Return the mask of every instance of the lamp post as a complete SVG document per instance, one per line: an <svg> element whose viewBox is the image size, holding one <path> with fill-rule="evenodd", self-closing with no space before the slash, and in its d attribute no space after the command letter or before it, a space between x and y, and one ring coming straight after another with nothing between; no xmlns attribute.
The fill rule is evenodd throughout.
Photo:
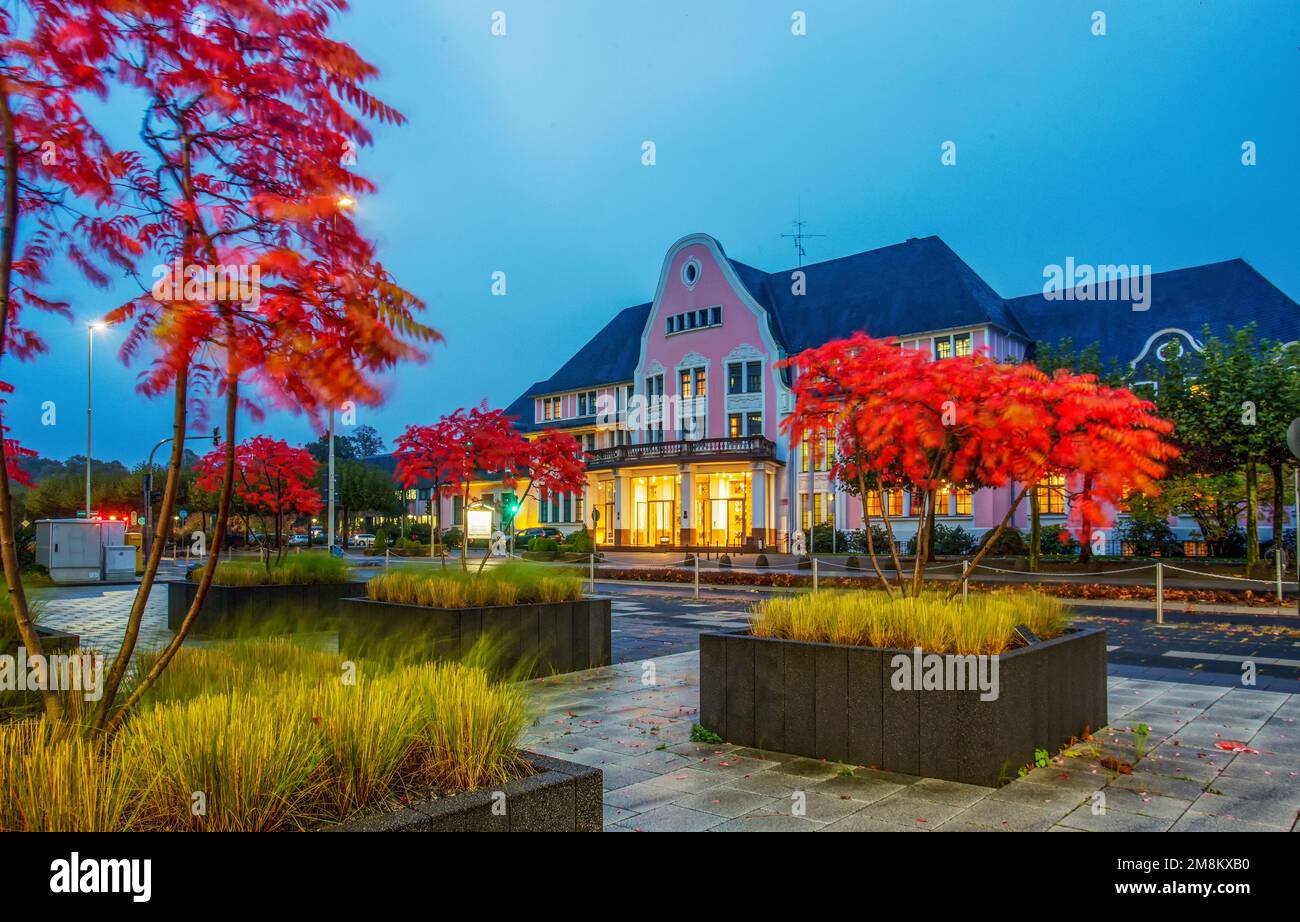
<svg viewBox="0 0 1300 922"><path fill-rule="evenodd" d="M327 553L333 554L335 535L336 496L335 475L335 408L331 405L329 416L328 439L328 471L327 502L328 508L327 531ZM352 197L343 194L336 201L336 210L332 218L332 228L336 233L338 211L352 210L356 203ZM332 243L330 253L332 276L336 271L333 242Z"/></svg>
<svg viewBox="0 0 1300 922"><path fill-rule="evenodd" d="M86 479L85 484L85 513L88 520L90 518L91 508L91 427L92 405L93 359L93 341L94 333L98 330L103 330L106 326L101 322L87 323L88 339L88 350L87 413Z"/></svg>

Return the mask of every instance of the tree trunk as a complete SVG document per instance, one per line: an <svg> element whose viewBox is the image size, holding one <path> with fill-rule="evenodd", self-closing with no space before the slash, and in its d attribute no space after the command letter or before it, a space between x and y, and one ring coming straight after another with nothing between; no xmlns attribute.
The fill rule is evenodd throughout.
<svg viewBox="0 0 1300 922"><path fill-rule="evenodd" d="M6 353L9 324L18 215L18 150L8 92L0 90L0 130L3 134L4 185L3 226L0 236L0 359ZM14 510L9 481L9 462L4 442L3 423L0 421L0 551L11 607L20 641L30 656L43 655L43 648L31 618L21 576L14 533ZM47 687L39 691L46 715L52 722L62 719L62 708L57 695Z"/></svg>
<svg viewBox="0 0 1300 922"><path fill-rule="evenodd" d="M1032 490L1036 483L1025 487L1015 499L1002 520L972 561L967 569L966 574L960 578L949 594L949 599L953 598L961 592L962 586L968 582L975 569L1005 531L1026 494Z"/></svg>
<svg viewBox="0 0 1300 922"><path fill-rule="evenodd" d="M467 482L463 492L462 515L462 566L464 571L468 573L468 526L469 486Z"/></svg>
<svg viewBox="0 0 1300 922"><path fill-rule="evenodd" d="M1080 563L1088 563L1092 557L1092 542L1093 530L1090 522L1084 521L1081 528L1081 545L1079 558ZM1084 477L1080 499L1090 499L1092 484L1092 476L1088 475Z"/></svg>
<svg viewBox="0 0 1300 922"><path fill-rule="evenodd" d="M1268 465L1273 481L1271 516L1272 520L1273 542L1274 553L1277 554L1283 547L1283 539L1285 515L1284 511L1285 473L1285 465L1279 462Z"/></svg>
<svg viewBox="0 0 1300 922"><path fill-rule="evenodd" d="M1248 569L1258 565L1260 558L1258 528L1258 477L1256 460L1252 458L1246 461L1246 561Z"/></svg>
<svg viewBox="0 0 1300 922"><path fill-rule="evenodd" d="M1029 507L1030 529L1028 562L1030 570L1035 572L1040 569L1041 541L1041 518L1038 491L1034 489L1029 496Z"/></svg>
<svg viewBox="0 0 1300 922"><path fill-rule="evenodd" d="M228 357L226 404L226 453L222 484L219 496L213 542L219 547L224 540L229 519L235 472L235 438L238 404L238 382L235 363L234 320L227 317ZM122 707L111 718L106 729L112 731L118 726L129 711L167 667L182 645L197 618L213 580L219 555L215 551L209 554L193 600L174 636Z"/></svg>
<svg viewBox="0 0 1300 922"><path fill-rule="evenodd" d="M145 563L143 576L129 613L123 640L105 681L103 692L92 722L93 727L102 729L108 718L118 689L125 674L137 643L143 614L156 577L170 532L172 513L179 484L183 458L187 408L188 367L178 371L174 391L173 426L173 443L167 470L167 478L149 556ZM210 557L219 556L219 545L208 548Z"/></svg>

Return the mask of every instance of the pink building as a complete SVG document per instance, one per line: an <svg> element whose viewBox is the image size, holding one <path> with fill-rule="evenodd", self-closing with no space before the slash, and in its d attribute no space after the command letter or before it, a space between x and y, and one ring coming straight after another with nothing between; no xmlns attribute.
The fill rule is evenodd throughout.
<svg viewBox="0 0 1300 922"><path fill-rule="evenodd" d="M789 372L775 367L787 355L858 331L893 338L942 360L987 347L995 357L1015 361L1032 353L1033 343L1071 339L1078 350L1097 342L1103 363L1124 363L1138 371L1178 350L1198 350L1203 329L1256 322L1262 335L1286 341L1296 338L1298 306L1240 260L1147 276L1143 301L1107 299L1106 283L1008 300L1001 297L942 241L934 236L772 274L728 258L719 242L704 233L678 239L665 254L652 301L622 310L550 378L533 385L507 409L527 432L559 427L579 437L590 455L586 493L527 502L515 526L552 525L568 533L586 525L605 547L645 548L725 546L786 548L793 529L832 522L843 531L862 527L859 499L840 490L829 476L825 445L791 445L781 434L781 421L792 409ZM1001 521L1012 492L1007 488L976 493L954 489L941 496L940 521L979 534ZM899 540L907 540L918 529L908 495L900 492L886 497ZM1045 526L1065 521L1066 493L1050 488L1039 494ZM476 494L491 503L506 491L486 482ZM1191 521L1179 523L1180 537L1197 534ZM452 509L444 508L444 524L457 520Z"/></svg>

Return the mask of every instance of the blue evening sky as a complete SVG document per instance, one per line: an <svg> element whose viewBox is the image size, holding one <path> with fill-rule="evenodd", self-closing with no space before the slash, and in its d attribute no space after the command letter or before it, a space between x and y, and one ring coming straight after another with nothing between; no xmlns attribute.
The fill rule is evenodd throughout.
<svg viewBox="0 0 1300 922"><path fill-rule="evenodd" d="M404 366L389 378L386 404L359 413L391 443L402 427L484 399L503 407L534 381L547 377L620 308L650 299L666 247L684 234L702 231L717 236L732 257L773 272L795 263L787 233L799 207L810 224L809 262L937 233L1004 297L1040 290L1048 263L1149 263L1157 271L1242 256L1291 297L1300 299L1300 7L1292 0L1026 0L1022 2L817 0L657 0L357 0L337 30L384 71L375 91L410 118L402 129L382 130L360 165L382 188L359 209L399 279L428 302L427 320L447 337L423 364ZM85 322L129 292L90 292L60 267L52 289L73 298L79 322L40 321L52 351L24 367L7 358L0 375L18 388L6 417L16 436L45 455L61 458L85 452ZM116 360L120 332L96 339L94 455L136 463L169 431L169 401L134 394L137 372ZM280 412L259 427L296 443L314 437L311 420ZM128 143L137 115L117 102L114 139ZM807 13L807 36L791 35L791 12ZM41 426L41 403L56 401L57 425ZM1241 144L1257 143L1258 166L1241 165ZM940 146L957 142L957 165L940 165ZM506 36L491 35L492 12L506 13ZM507 296L491 295L491 276L506 272ZM1092 12L1106 12L1106 36L1092 35ZM645 140L657 146L657 165L640 164Z"/></svg>

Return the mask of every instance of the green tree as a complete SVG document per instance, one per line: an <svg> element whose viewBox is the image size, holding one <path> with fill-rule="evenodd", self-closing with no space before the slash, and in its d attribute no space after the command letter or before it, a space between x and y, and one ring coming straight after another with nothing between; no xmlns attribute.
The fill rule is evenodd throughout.
<svg viewBox="0 0 1300 922"><path fill-rule="evenodd" d="M1172 471L1175 476L1190 474L1223 477L1240 471L1243 476L1243 502L1246 521L1246 562L1251 568L1260 562L1258 523L1260 467L1272 472L1273 521L1280 520L1285 499L1286 430L1291 420L1300 415L1300 383L1296 382L1300 361L1300 347L1258 338L1253 324L1242 328L1229 327L1222 339L1205 329L1202 353L1169 357L1160 373L1157 400L1162 413L1176 424L1175 438L1183 453Z"/></svg>

